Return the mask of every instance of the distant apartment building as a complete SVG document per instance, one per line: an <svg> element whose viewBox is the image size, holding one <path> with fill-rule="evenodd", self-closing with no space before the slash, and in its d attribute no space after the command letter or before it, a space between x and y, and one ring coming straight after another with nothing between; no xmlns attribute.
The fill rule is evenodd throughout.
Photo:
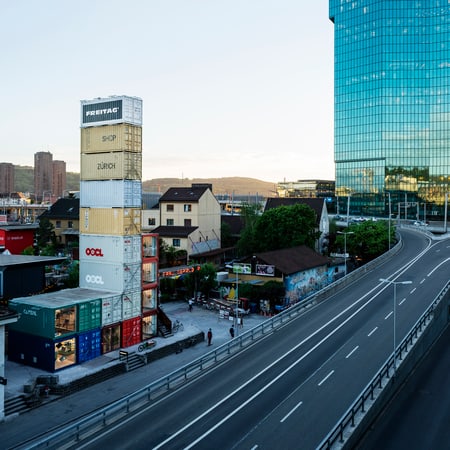
<svg viewBox="0 0 450 450"><path fill-rule="evenodd" d="M37 152L34 156L34 190L36 202L42 202L51 198L53 186L53 155L49 152Z"/></svg>
<svg viewBox="0 0 450 450"><path fill-rule="evenodd" d="M66 165L65 161L55 160L54 159L53 164L52 191L53 195L59 198L63 197L64 190L66 189Z"/></svg>
<svg viewBox="0 0 450 450"><path fill-rule="evenodd" d="M10 193L14 192L14 187L15 177L14 179L15 171L13 163L0 163L0 193Z"/></svg>
<svg viewBox="0 0 450 450"><path fill-rule="evenodd" d="M34 156L34 189L36 202L52 201L52 199L59 197L63 197L63 193L66 188L66 163L63 161L55 160L54 162L52 153L48 152L37 152Z"/></svg>

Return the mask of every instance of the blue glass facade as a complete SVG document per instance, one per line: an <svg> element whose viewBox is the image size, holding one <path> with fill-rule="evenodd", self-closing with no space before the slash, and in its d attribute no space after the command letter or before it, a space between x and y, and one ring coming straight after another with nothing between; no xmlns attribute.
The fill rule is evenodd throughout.
<svg viewBox="0 0 450 450"><path fill-rule="evenodd" d="M385 215L388 209L387 200L389 192L393 211L405 201L411 206L410 216L415 217L417 210L442 217L445 199L450 183L450 0L330 0L330 18L334 24L335 72L335 147L336 191L342 210L346 209L350 194L350 214Z"/></svg>

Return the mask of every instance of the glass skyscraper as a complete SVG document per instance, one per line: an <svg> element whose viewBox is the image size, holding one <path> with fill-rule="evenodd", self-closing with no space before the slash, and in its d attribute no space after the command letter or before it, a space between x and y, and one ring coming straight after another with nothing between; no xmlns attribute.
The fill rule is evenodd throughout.
<svg viewBox="0 0 450 450"><path fill-rule="evenodd" d="M342 212L346 210L350 195L350 214L387 215L390 196L393 214L399 207L403 218L406 211L409 218L434 216L442 218L446 195L450 188L450 0L330 0L330 18L334 25L335 73L335 146L336 192Z"/></svg>

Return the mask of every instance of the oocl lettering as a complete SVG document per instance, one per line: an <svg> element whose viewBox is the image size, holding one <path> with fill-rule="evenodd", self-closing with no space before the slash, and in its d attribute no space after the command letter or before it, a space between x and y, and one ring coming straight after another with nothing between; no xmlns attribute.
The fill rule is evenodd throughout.
<svg viewBox="0 0 450 450"><path fill-rule="evenodd" d="M88 256L103 257L102 249L98 248L86 248L85 253Z"/></svg>
<svg viewBox="0 0 450 450"><path fill-rule="evenodd" d="M102 276L98 275L86 275L85 280L88 283L103 285L104 283L102 279Z"/></svg>

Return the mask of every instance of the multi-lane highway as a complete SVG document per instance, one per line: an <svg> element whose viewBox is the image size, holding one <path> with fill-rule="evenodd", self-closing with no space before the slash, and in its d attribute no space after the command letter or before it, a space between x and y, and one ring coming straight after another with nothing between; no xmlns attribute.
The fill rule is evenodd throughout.
<svg viewBox="0 0 450 450"><path fill-rule="evenodd" d="M400 341L435 297L447 281L450 264L450 242L445 240L432 242L422 234L405 230L401 232L405 244L396 256L325 301L309 309L303 314L234 357L155 403L140 410L138 414L98 434L77 448L98 448L209 449L213 448L258 449L297 448L314 450L393 351L393 285L378 281L382 278L399 281L412 281L409 285L397 284L396 339Z"/></svg>

